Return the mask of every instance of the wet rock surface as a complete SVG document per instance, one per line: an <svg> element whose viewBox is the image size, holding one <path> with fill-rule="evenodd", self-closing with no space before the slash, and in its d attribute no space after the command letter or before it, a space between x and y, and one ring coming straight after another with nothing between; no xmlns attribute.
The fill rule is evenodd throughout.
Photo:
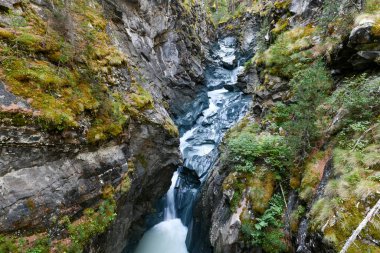
<svg viewBox="0 0 380 253"><path fill-rule="evenodd" d="M221 38L229 38L227 37L235 38L234 40L228 39L229 41L224 43L224 45L234 43L237 47L236 58L232 59L236 61L237 66L241 66L247 61L252 58L255 53L256 48L257 44L257 33L259 30L261 21L260 17L254 14L250 13L245 13L242 15L235 19L232 19L224 23L219 26L217 32Z"/></svg>
<svg viewBox="0 0 380 253"><path fill-rule="evenodd" d="M218 236L218 233L224 230L224 226L230 218L231 214L230 209L227 203L227 197L221 190L223 182L229 172L221 166L219 161L214 167L207 180L201 192L194 211L195 220L193 226L195 231L199 231L197 235L195 233L192 237L201 238L206 238L209 240L200 240L195 242L190 249L190 252L196 253L197 252L212 252L212 248L217 247L215 243ZM226 250L229 250L231 245L223 244ZM228 229L224 232L228 232L229 228Z"/></svg>
<svg viewBox="0 0 380 253"><path fill-rule="evenodd" d="M115 43L130 57L137 68L141 71L143 76L149 81L146 87L160 100L167 101L171 112L175 119L182 118L188 112L187 108L196 97L202 87L202 81L204 77L203 68L203 58L208 50L208 44L214 40L213 29L202 8L198 5L188 10L177 2L173 2L169 5L164 1L153 2L145 0L139 0L128 4L118 0L109 1L106 7L110 16L122 15L110 28L115 34ZM189 28L188 24L194 24L194 28Z"/></svg>
<svg viewBox="0 0 380 253"><path fill-rule="evenodd" d="M236 85L237 75L241 69L241 66L230 70L231 66L225 67L227 62L232 63L238 54L236 42L236 38L232 37L226 37L220 39L210 52L212 61L208 63L205 80L205 84L208 89L207 94L208 107L200 112L192 106L187 107L189 110L185 117L194 117L196 120L188 131L179 129L182 134L181 138L180 147L184 160L183 166L178 169L179 177L175 184L175 204L177 216L188 229L188 235L186 241L188 249L192 250L196 244L207 239L200 236L200 231L193 219L193 206L198 197L198 192L204 183L211 168L219 155L218 151L218 147L222 140L224 133L240 119L247 112L251 98L236 89L230 91L220 86L215 85L215 83L227 83L232 87ZM148 222L151 226L167 222L163 220L163 214L166 200L165 199L158 202L158 210L162 210L148 220ZM131 247L124 252L133 252ZM194 103L195 105L199 102L195 99Z"/></svg>
<svg viewBox="0 0 380 253"><path fill-rule="evenodd" d="M207 231L209 227L215 220L210 217L214 213L220 220L229 219L229 209L224 206L219 206L219 202L223 195L219 189L220 185L209 186L210 178L215 179L215 174L219 173L218 167L214 165L219 155L218 147L221 142L225 132L237 122L247 111L248 105L251 100L251 96L245 96L237 87L237 77L244 67L237 67L232 70L225 69L225 61L230 61L233 59L241 60L239 56L241 52L236 48L237 42L234 37L226 37L219 40L219 46L215 47L213 53L217 56L215 62L207 68L206 75L207 86L211 91L208 92L210 103L209 107L198 120L196 125L188 132L182 136L181 147L182 152L185 158L184 163L185 166L195 171L201 179L202 184L201 193L197 194L198 188L190 188L184 184L179 183L177 194L177 204L180 208L179 210L180 216L183 221L189 228L187 243L189 252L211 252L211 246L208 240ZM211 199L206 208L201 211L199 207L204 198ZM218 83L223 83L223 88L216 89ZM202 212L206 213L201 219L198 212ZM239 233L239 228L233 233L236 237ZM230 234L232 233L228 227L225 231ZM197 206L192 213L194 202ZM225 252L229 252L229 248L225 247ZM217 224L214 229L218 230ZM214 212L216 208L219 212ZM209 190L210 186L213 190Z"/></svg>

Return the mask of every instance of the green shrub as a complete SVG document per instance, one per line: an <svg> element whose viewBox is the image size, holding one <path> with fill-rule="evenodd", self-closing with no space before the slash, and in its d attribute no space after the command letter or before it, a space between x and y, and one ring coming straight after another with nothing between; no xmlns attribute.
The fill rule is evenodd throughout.
<svg viewBox="0 0 380 253"><path fill-rule="evenodd" d="M330 114L335 115L339 109L343 109L347 111L347 115L344 117L342 126L347 127L351 124L361 121L361 122L372 121L380 112L380 102L378 98L380 94L380 77L369 77L365 74L345 80L342 85L338 88L326 102L326 107L330 109Z"/></svg>
<svg viewBox="0 0 380 253"><path fill-rule="evenodd" d="M227 148L229 152L229 160L237 165L236 170L253 171L254 169L254 164L265 164L270 169L276 172L281 173L285 172L285 168L289 165L289 149L284 141L284 137L277 135L272 135L267 133L259 135L252 133L243 131L240 135L233 139L230 139L227 144Z"/></svg>
<svg viewBox="0 0 380 253"><path fill-rule="evenodd" d="M47 237L43 237L38 239L34 242L34 244L33 248L27 250L26 253L48 253L50 252L50 248L51 242L49 238Z"/></svg>
<svg viewBox="0 0 380 253"><path fill-rule="evenodd" d="M235 166L235 170L238 172L245 173L254 173L255 171L255 167L252 161L244 161L244 164L239 164Z"/></svg>
<svg viewBox="0 0 380 253"><path fill-rule="evenodd" d="M33 241L32 245L27 245L26 242L27 242L25 238L21 237L22 238L18 238L15 236L4 236L0 235L0 252L3 253L49 253L51 248L51 239L50 239L46 236L42 236L38 237Z"/></svg>
<svg viewBox="0 0 380 253"><path fill-rule="evenodd" d="M0 251L1 253L14 252L18 252L17 246L14 242L14 238L12 238L0 235Z"/></svg>
<svg viewBox="0 0 380 253"><path fill-rule="evenodd" d="M364 10L369 13L372 13L380 11L380 0L365 0L365 8Z"/></svg>
<svg viewBox="0 0 380 253"><path fill-rule="evenodd" d="M282 230L284 226L282 222L282 216L284 208L284 203L282 198L279 194L275 194L270 201L270 206L264 213L261 217L257 218L253 221L249 220L243 220L242 225L242 232L244 239L254 246L263 248L265 252L272 253L277 253L286 251L286 246L283 241L284 234Z"/></svg>
<svg viewBox="0 0 380 253"><path fill-rule="evenodd" d="M230 205L233 212L237 209L243 195L246 195L252 210L258 213L264 213L272 196L275 186L275 181L287 176L286 172L290 164L290 151L283 136L272 134L265 132L259 134L260 129L257 124L249 123L248 119L243 119L238 125L227 133L226 138L227 139L222 158L225 164L232 166L234 172L229 175L223 183L223 188L233 190L234 194Z"/></svg>
<svg viewBox="0 0 380 253"><path fill-rule="evenodd" d="M315 145L315 141L320 137L321 131L316 124L317 116L316 112L318 107L327 97L332 85L332 80L330 75L324 64L320 61L318 61L306 69L296 73L294 77L290 82L291 87L295 103L287 106L281 103L276 104L272 111L268 116L268 118L275 121L279 126L284 128L287 133L286 140L293 153L293 157L300 157L304 158L310 149Z"/></svg>
<svg viewBox="0 0 380 253"><path fill-rule="evenodd" d="M69 248L73 250L74 249L81 249L81 252L91 238L92 239L95 236L104 232L109 225L116 217L115 211L116 205L115 201L112 199L105 199L101 204L96 212L92 209L86 209L84 213L84 217L81 218L82 222L71 224L67 227L69 232L72 244Z"/></svg>
<svg viewBox="0 0 380 253"><path fill-rule="evenodd" d="M319 18L319 26L323 28L321 29L327 29L328 25L340 16L337 14L339 13L339 9L342 3L338 1L324 1L323 4L322 9L322 13Z"/></svg>
<svg viewBox="0 0 380 253"><path fill-rule="evenodd" d="M369 133L367 133L373 125L373 124L379 120L375 118L380 114L380 102L378 98L380 87L380 77L368 77L365 75L360 75L362 76L353 77L344 81L324 103L318 108L318 113L320 117L325 117L327 122L325 127L329 127L338 114L342 115L334 128L332 134L336 134L335 140L341 148L361 150L369 144L373 142L373 139Z"/></svg>

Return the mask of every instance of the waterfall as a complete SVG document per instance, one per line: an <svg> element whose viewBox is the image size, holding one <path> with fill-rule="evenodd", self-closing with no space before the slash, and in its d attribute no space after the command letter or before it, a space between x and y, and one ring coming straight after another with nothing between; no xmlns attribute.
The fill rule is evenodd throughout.
<svg viewBox="0 0 380 253"><path fill-rule="evenodd" d="M188 237L188 228L192 228L192 212L195 200L201 185L207 177L208 172L218 157L218 146L222 139L225 132L237 122L247 111L250 98L237 91L224 89L225 85L232 87L236 84L238 75L244 68L239 65L236 56L236 39L232 37L226 37L218 42L217 46L213 53L214 61L206 70L206 83L208 90L207 94L209 107L201 112L190 109L189 113L201 113L196 115L197 120L190 130L184 131L180 139L180 149L184 159L184 165L177 170L173 175L170 188L165 196L166 202L163 210L163 220L145 233L134 253L188 253L186 243L192 243ZM200 238L204 240L208 238Z"/></svg>
<svg viewBox="0 0 380 253"><path fill-rule="evenodd" d="M182 224L181 220L177 218L176 212L175 197L175 189L177 181L179 176L178 172L175 172L171 180L171 185L166 195L166 205L164 211L164 221L156 225L145 234L138 246L135 253L188 253L186 246L186 238L188 229Z"/></svg>
<svg viewBox="0 0 380 253"><path fill-rule="evenodd" d="M171 186L167 194L166 199L167 197L166 206L164 212L164 219L165 221L169 220L174 219L176 218L175 201L175 186L178 179L178 172L175 172L172 178L171 182Z"/></svg>

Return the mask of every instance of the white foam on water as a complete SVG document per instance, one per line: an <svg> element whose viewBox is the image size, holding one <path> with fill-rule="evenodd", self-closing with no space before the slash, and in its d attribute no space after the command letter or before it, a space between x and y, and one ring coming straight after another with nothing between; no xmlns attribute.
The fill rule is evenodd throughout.
<svg viewBox="0 0 380 253"><path fill-rule="evenodd" d="M242 73L244 71L245 67L244 66L240 66L236 68L232 71L231 79L231 83L234 84L236 84L238 79L238 75Z"/></svg>
<svg viewBox="0 0 380 253"><path fill-rule="evenodd" d="M175 189L179 175L176 171L172 178L172 184L166 196L166 207L164 211L164 221L156 225L146 232L140 241L135 253L188 253L186 245L186 240L188 228L182 224L181 220L177 218L175 203ZM180 140L180 149L182 154L184 154L184 150L190 147L190 150L185 151L188 159L195 155L204 156L210 153L215 148L215 144L208 144L198 145L190 144L188 140L196 135L196 132L202 123L215 115L219 111L227 96L229 91L223 88L216 90L210 91L207 93L209 98L209 107L202 112L202 117L199 118L196 126L184 133ZM220 45L219 55L224 62L233 62L235 58L235 48L229 46L229 42L230 38L226 38ZM241 67L238 67L232 70L230 79L233 85L237 82L237 75L245 68ZM193 191L196 192L195 188Z"/></svg>
<svg viewBox="0 0 380 253"><path fill-rule="evenodd" d="M188 253L185 243L188 229L182 223L180 219L172 219L170 220L164 221L156 225L147 232L144 235L135 253Z"/></svg>
<svg viewBox="0 0 380 253"><path fill-rule="evenodd" d="M195 127L191 129L184 133L182 137L180 139L180 150L182 154L183 154L183 153L185 149L185 148L189 146L189 144L186 140L191 137L192 137L194 132L197 128L198 127Z"/></svg>
<svg viewBox="0 0 380 253"><path fill-rule="evenodd" d="M218 101L220 101L228 92L229 91L223 88L211 91L207 92L209 99L209 107L202 112L203 116L200 120L201 121L205 120L208 117L214 114L218 111ZM201 122L197 122L197 126L185 132L183 135L180 139L180 150L182 154L187 147L189 147L189 142L188 144L187 139L193 136L193 134L196 130ZM214 146L210 149L210 147L206 145L202 145L202 146L206 146L201 149L194 147L195 153L193 154L201 155L205 155L209 153L213 148ZM197 151L199 150L200 152Z"/></svg>
<svg viewBox="0 0 380 253"><path fill-rule="evenodd" d="M224 89L220 89L208 92L209 102L209 107L205 110L203 112L204 119L211 115L212 115L218 111L218 109L217 102L223 98L226 92L227 94L228 90L227 90L223 88Z"/></svg>
<svg viewBox="0 0 380 253"><path fill-rule="evenodd" d="M175 187L179 176L178 172L174 172L171 182L171 186L167 194L167 200L166 207L164 211L164 221L156 225L146 232L140 242L135 252L136 253L188 253L186 246L186 238L188 229L182 224L181 220L176 218L175 201Z"/></svg>
<svg viewBox="0 0 380 253"><path fill-rule="evenodd" d="M214 149L215 145L211 144L206 144L199 146L195 146L193 147L195 152L191 154L195 155L204 156L208 154Z"/></svg>

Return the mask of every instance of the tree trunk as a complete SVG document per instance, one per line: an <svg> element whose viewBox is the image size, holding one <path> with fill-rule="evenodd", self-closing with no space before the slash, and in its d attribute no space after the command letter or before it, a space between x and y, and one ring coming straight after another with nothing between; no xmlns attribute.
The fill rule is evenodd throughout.
<svg viewBox="0 0 380 253"><path fill-rule="evenodd" d="M357 236L359 235L362 230L372 218L375 215L379 212L380 208L380 198L377 203L375 205L368 213L364 219L355 230L350 237L346 242L340 253L346 253L346 252L349 248L351 244L355 241Z"/></svg>

